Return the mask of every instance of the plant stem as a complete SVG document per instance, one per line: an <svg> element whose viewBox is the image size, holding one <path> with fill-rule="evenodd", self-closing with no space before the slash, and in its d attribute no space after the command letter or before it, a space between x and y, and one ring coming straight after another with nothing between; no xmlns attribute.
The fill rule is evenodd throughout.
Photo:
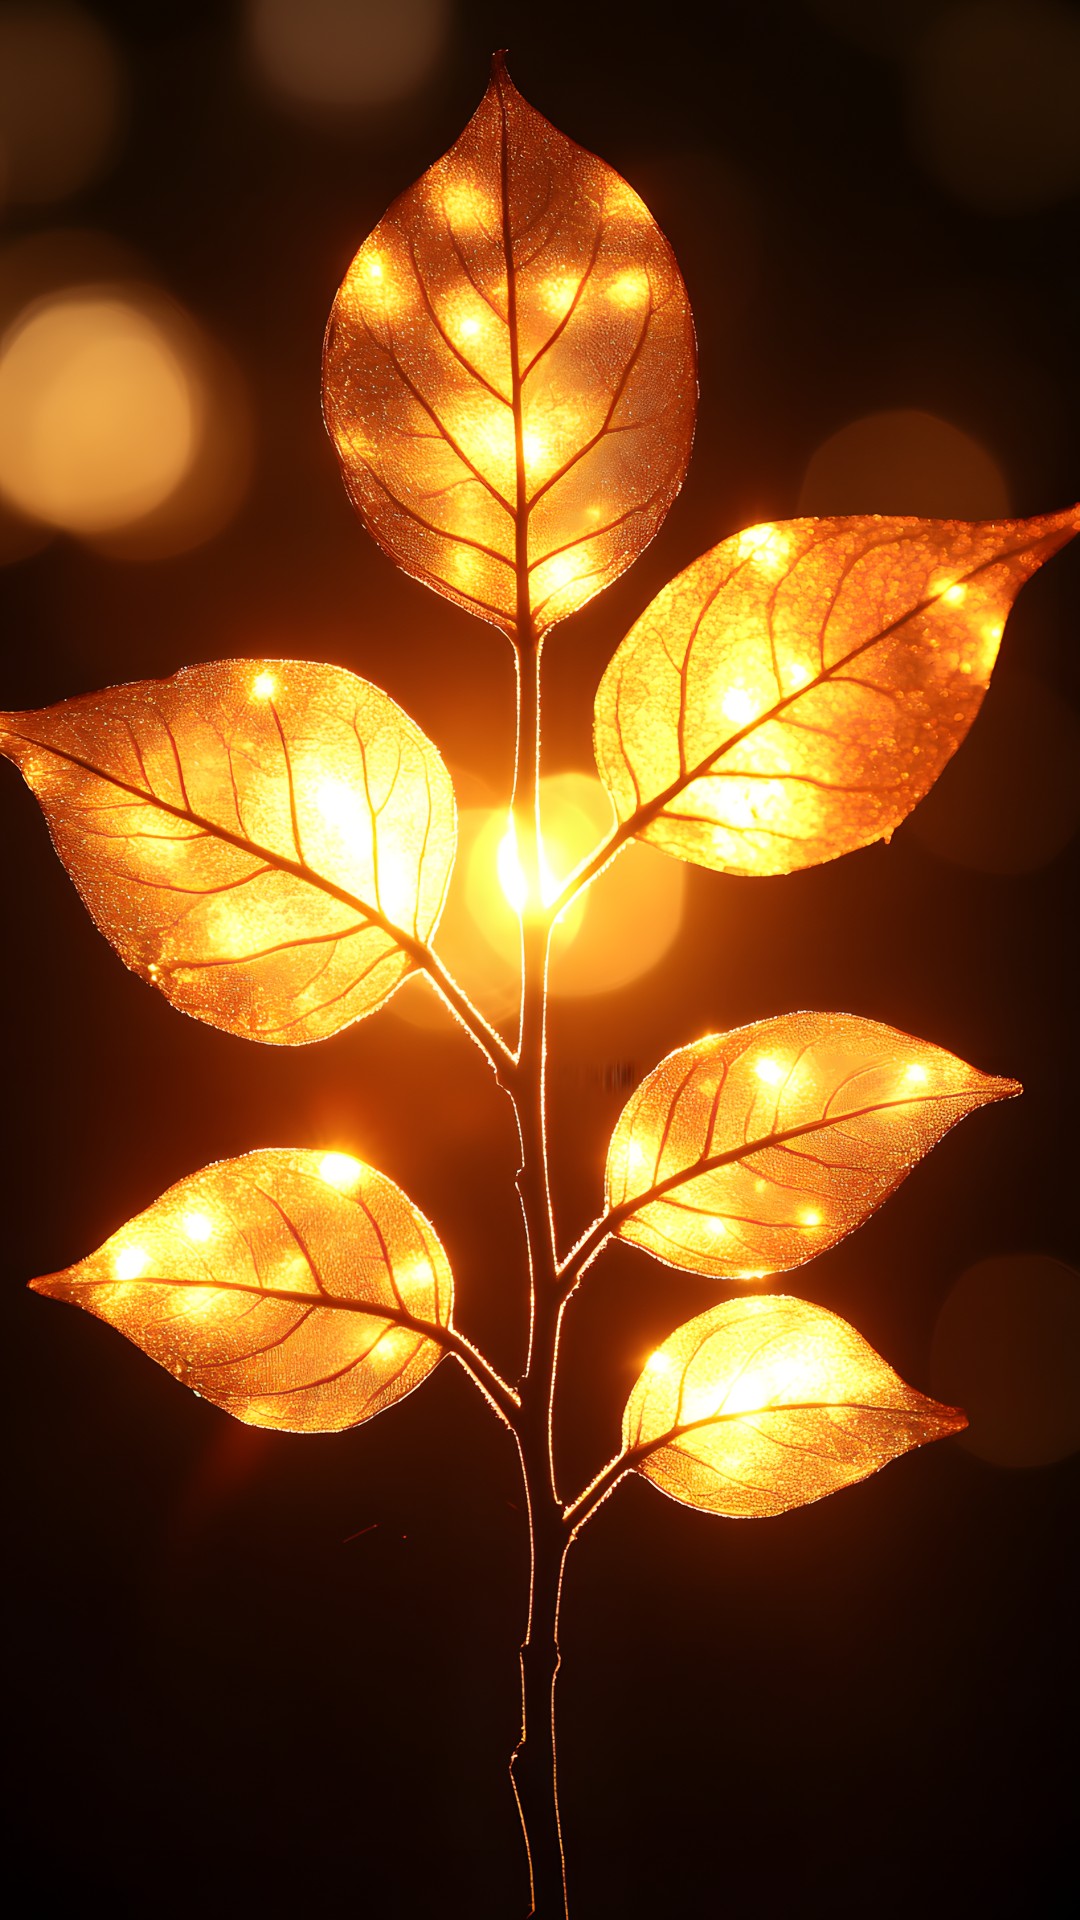
<svg viewBox="0 0 1080 1920"><path fill-rule="evenodd" d="M522 1698L521 1734L511 1760L511 1775L528 1851L533 1914L540 1920L567 1920L565 1877L557 1799L553 1693L558 1666L558 1611L566 1531L553 1476L551 1417L560 1306L548 1173L545 1102L546 980L550 919L542 908L539 803L540 704L540 646L529 622L527 596L523 596L518 633L518 736L513 812L518 855L528 894L522 916L522 988L517 1060L508 1080L518 1125L522 1158L517 1180L526 1230L530 1278L530 1330L528 1359L520 1388L520 1408L514 1421L526 1498L529 1528L530 1586L526 1632L520 1653Z"/></svg>

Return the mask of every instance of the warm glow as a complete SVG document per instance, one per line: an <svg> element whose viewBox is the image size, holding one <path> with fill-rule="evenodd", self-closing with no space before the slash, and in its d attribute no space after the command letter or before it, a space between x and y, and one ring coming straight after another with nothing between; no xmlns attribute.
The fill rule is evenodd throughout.
<svg viewBox="0 0 1080 1920"><path fill-rule="evenodd" d="M350 1192L358 1185L363 1170L362 1163L354 1157L340 1152L330 1152L321 1158L319 1164L319 1174L321 1179L331 1186L342 1192Z"/></svg>
<svg viewBox="0 0 1080 1920"><path fill-rule="evenodd" d="M502 234L505 148L518 363L524 370L523 481L538 499L528 525L532 622L542 632L621 574L654 535L679 487L689 454L696 400L694 342L688 301L667 244L637 196L603 163L534 114L500 68L461 140L400 198L359 251L336 301L324 369L325 412L353 500L378 540L409 572L508 631L515 631L519 609L513 508L519 483L507 324L510 293ZM386 286L391 277L410 289L408 325L394 326L394 362L385 352ZM574 208L574 218L537 228L532 209L542 205ZM582 483L604 512L583 528ZM603 430L608 399L614 401L609 432ZM588 534L583 558L572 550Z"/></svg>
<svg viewBox="0 0 1080 1920"><path fill-rule="evenodd" d="M677 1268L727 1279L749 1279L799 1266L835 1244L868 1217L938 1139L968 1111L1018 1092L1017 1083L983 1075L943 1050L920 1042L919 1083L938 1098L898 1098L897 1071L913 1041L890 1027L848 1014L799 1013L706 1038L671 1054L644 1080L624 1107L610 1142L606 1181L608 1205L621 1208L636 1200L617 1233ZM646 1196L662 1181L665 1192L654 1200ZM703 1172L702 1162L712 1158L720 1162ZM762 1081L776 1092L763 1099Z"/></svg>
<svg viewBox="0 0 1080 1920"><path fill-rule="evenodd" d="M918 1084L925 1084L929 1077L927 1069L919 1063L910 1063L905 1070L905 1079L910 1082Z"/></svg>
<svg viewBox="0 0 1080 1920"><path fill-rule="evenodd" d="M450 0L342 0L246 0L247 30L256 68L278 99L298 109L335 115L347 110L371 112L407 99L425 83L442 53L451 19Z"/></svg>
<svg viewBox="0 0 1080 1920"><path fill-rule="evenodd" d="M721 709L724 717L737 724L741 725L751 720L759 709L759 704L752 695L741 688L732 688L726 692L721 702Z"/></svg>
<svg viewBox="0 0 1080 1920"><path fill-rule="evenodd" d="M81 888L93 895L96 920L129 964L187 1012L225 1030L281 1046L328 1036L381 1005L415 965L391 927L428 940L438 921L455 852L455 810L451 783L435 747L386 695L343 669L303 662L240 661L198 665L165 680L110 691L0 721L0 745L38 793L65 863ZM74 704L85 765L52 753L69 743Z"/></svg>
<svg viewBox="0 0 1080 1920"><path fill-rule="evenodd" d="M65 292L28 311L2 345L0 363L0 488L22 512L74 533L97 534L130 526L161 508L185 479L198 453L202 400L196 370L183 362L173 342L151 314L114 297Z"/></svg>
<svg viewBox="0 0 1080 1920"><path fill-rule="evenodd" d="M30 4L5 5L0 12L0 202L40 206L75 193L97 177L114 148L125 82L117 54L102 25L85 8L30 0Z"/></svg>
<svg viewBox="0 0 1080 1920"><path fill-rule="evenodd" d="M981 442L948 420L919 409L890 409L866 415L843 426L819 446L806 469L798 504L799 514L860 514L873 510L890 514L997 520L1010 512L1008 485L1000 465Z"/></svg>
<svg viewBox="0 0 1080 1920"><path fill-rule="evenodd" d="M610 282L607 289L608 298L619 307L636 308L644 304L648 297L649 286L647 277L641 273L625 273Z"/></svg>
<svg viewBox="0 0 1080 1920"><path fill-rule="evenodd" d="M430 1225L392 1181L348 1155L273 1148L215 1164L170 1189L125 1228L140 1238L112 1254L110 1243L72 1267L33 1283L37 1290L78 1304L105 1319L204 1397L247 1423L296 1431L335 1431L354 1425L410 1392L440 1360L443 1350L435 1341L353 1308L358 1301L393 1311L405 1297L417 1317L446 1326L452 1306L452 1280L445 1254ZM301 1301L275 1299L274 1290L305 1296Z"/></svg>
<svg viewBox="0 0 1080 1920"><path fill-rule="evenodd" d="M762 1517L794 1508L860 1481L909 1448L963 1428L965 1416L908 1388L851 1326L825 1309L787 1297L755 1296L725 1302L679 1328L649 1360L627 1403L623 1425L624 1448L663 1441L639 1463L639 1471L672 1497L703 1510L733 1517Z"/></svg>
<svg viewBox="0 0 1080 1920"><path fill-rule="evenodd" d="M722 871L765 876L810 867L888 836L928 790L971 726L994 663L1004 618L1023 582L1074 532L1078 515L1073 511L1033 520L974 523L873 517L768 524L739 533L701 557L659 593L615 652L597 693L594 734L599 768L621 822L640 820L640 837L683 860Z"/></svg>

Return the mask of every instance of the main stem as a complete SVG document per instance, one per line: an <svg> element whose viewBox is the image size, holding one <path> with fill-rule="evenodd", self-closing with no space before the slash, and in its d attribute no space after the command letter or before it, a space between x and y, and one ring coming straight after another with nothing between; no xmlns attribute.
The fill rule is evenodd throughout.
<svg viewBox="0 0 1080 1920"><path fill-rule="evenodd" d="M528 896L522 920L522 992L518 1058L511 1083L522 1149L518 1185L526 1228L530 1269L531 1321L528 1363L521 1382L521 1405L515 1424L527 1501L530 1542L530 1594L526 1636L521 1648L522 1728L510 1768L529 1855L533 1912L539 1920L567 1920L566 1889L557 1797L553 1690L559 1663L558 1626L559 1600L567 1533L553 1474L551 1420L559 1320L560 1295L548 1182L545 1103L546 981L549 920L541 905L539 795L540 709L540 648L529 622L519 627L518 747L514 802L515 833Z"/></svg>

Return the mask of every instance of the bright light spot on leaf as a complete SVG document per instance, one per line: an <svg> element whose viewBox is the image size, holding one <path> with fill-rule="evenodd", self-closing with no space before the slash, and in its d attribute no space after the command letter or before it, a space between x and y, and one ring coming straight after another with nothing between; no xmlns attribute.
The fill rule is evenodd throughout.
<svg viewBox="0 0 1080 1920"><path fill-rule="evenodd" d="M724 541L663 588L616 651L596 695L594 733L598 764L623 826L671 855L721 871L760 876L810 867L888 836L927 792L973 722L994 661L982 634L988 618L1001 622L1025 579L1074 534L1080 515L1073 509L1032 520L973 523L876 517L790 521L784 529L758 527ZM761 691L760 712L731 739L718 702L738 689ZM963 605L944 605L941 591L965 583ZM800 692L790 672L795 661L811 671ZM776 712L768 693L788 689Z"/></svg>
<svg viewBox="0 0 1080 1920"><path fill-rule="evenodd" d="M494 217L495 207L492 198L484 189L461 178L450 178L441 191L441 209L454 227L474 227Z"/></svg>
<svg viewBox="0 0 1080 1920"><path fill-rule="evenodd" d="M132 1280L143 1274L149 1263L149 1258L145 1250L137 1246L129 1246L119 1251L114 1260L114 1272L120 1280Z"/></svg>
<svg viewBox="0 0 1080 1920"><path fill-rule="evenodd" d="M252 696L258 699L269 699L274 695L277 685L276 679L271 673L261 672L255 678L252 684Z"/></svg>
<svg viewBox="0 0 1080 1920"><path fill-rule="evenodd" d="M658 1446L641 1460L638 1470L673 1498L704 1510L736 1517L763 1517L799 1506L859 1481L911 1447L962 1429L965 1416L908 1388L851 1326L822 1308L782 1296L757 1296L727 1301L680 1327L646 1365L627 1403L623 1424L623 1446L640 1448L674 1433L678 1443Z"/></svg>
<svg viewBox="0 0 1080 1920"><path fill-rule="evenodd" d="M363 1164L353 1156L338 1152L330 1152L323 1156L319 1163L319 1175L329 1185L343 1192L351 1191L358 1183L363 1171Z"/></svg>
<svg viewBox="0 0 1080 1920"><path fill-rule="evenodd" d="M625 1104L611 1138L606 1179L607 1204L621 1213L617 1233L676 1268L738 1280L797 1267L862 1223L949 1127L977 1106L1017 1093L1017 1083L982 1075L943 1050L925 1043L923 1063L936 1099L897 1096L910 1036L854 1015L807 1012L767 1020L682 1047L657 1066ZM730 1223L726 1239L711 1231L716 1216ZM762 1079L775 1091L762 1097Z"/></svg>
<svg viewBox="0 0 1080 1920"><path fill-rule="evenodd" d="M752 695L742 688L731 688L724 694L721 704L724 717L739 725L749 722L758 710L758 704Z"/></svg>
<svg viewBox="0 0 1080 1920"><path fill-rule="evenodd" d="M920 1084L925 1084L929 1076L926 1068L918 1063L910 1063L905 1070L905 1079L910 1082Z"/></svg>
<svg viewBox="0 0 1080 1920"><path fill-rule="evenodd" d="M609 299L619 306L628 307L637 307L644 303L648 296L649 287L647 277L639 273L627 273L620 276L609 283L607 291Z"/></svg>
<svg viewBox="0 0 1080 1920"><path fill-rule="evenodd" d="M534 497L529 519L530 624L543 632L616 578L648 543L674 498L688 459L696 400L692 324L686 294L666 242L637 197L608 166L557 131L522 99L500 67L461 139L403 196L360 249L336 301L324 361L324 409L353 501L382 545L411 573L513 635L519 619L514 520L519 483L511 389L510 295L506 243L514 266L514 345L523 384L524 481ZM417 293L388 353L385 302L359 274L373 252L401 264L401 278ZM588 542L588 565L552 577L544 563L583 538L583 495L605 509ZM462 325L484 314L477 334Z"/></svg>
<svg viewBox="0 0 1080 1920"><path fill-rule="evenodd" d="M784 571L792 546L790 536L781 528L771 523L765 523L745 530L736 537L738 550L741 556L749 559L758 572L771 578L778 577Z"/></svg>
<svg viewBox="0 0 1080 1920"><path fill-rule="evenodd" d="M196 1243L205 1243L212 1237L214 1230L213 1222L205 1213L193 1212L183 1216L183 1228L189 1240Z"/></svg>
<svg viewBox="0 0 1080 1920"><path fill-rule="evenodd" d="M473 338L480 334L482 326L481 322L476 316L468 315L461 319L458 325L458 331L461 337L467 339Z"/></svg>
<svg viewBox="0 0 1080 1920"><path fill-rule="evenodd" d="M671 1369L671 1363L666 1354L660 1350L656 1350L649 1357L645 1364L648 1371L655 1374L667 1374Z"/></svg>
<svg viewBox="0 0 1080 1920"><path fill-rule="evenodd" d="M967 587L962 583L955 583L944 591L941 597L948 605L961 605L967 596Z"/></svg>
<svg viewBox="0 0 1080 1920"><path fill-rule="evenodd" d="M567 277L546 280L541 293L544 306L556 317L563 317L573 303L578 284L574 279Z"/></svg>

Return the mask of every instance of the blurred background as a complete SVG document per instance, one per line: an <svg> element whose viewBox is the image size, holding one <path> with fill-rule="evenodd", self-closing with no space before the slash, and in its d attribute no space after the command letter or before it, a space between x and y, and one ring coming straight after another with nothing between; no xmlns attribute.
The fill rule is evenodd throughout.
<svg viewBox="0 0 1080 1920"><path fill-rule="evenodd" d="M218 656L296 656L340 663L386 687L440 745L456 779L466 832L445 940L489 1010L506 1005L508 914L495 871L512 758L512 662L502 637L396 572L355 521L319 418L319 360L325 316L352 254L391 200L455 139L501 45L528 100L629 178L674 242L698 320L702 400L691 478L660 536L631 572L549 640L546 751L567 850L604 829L590 753L591 695L617 641L670 575L739 526L800 513L876 511L981 517L1049 511L1076 496L1080 12L1059 0L770 0L753 7L518 7L461 0L157 0L157 4L0 3L0 586L4 707L28 707ZM598 885L555 970L552 1109L557 1198L567 1241L597 1212L606 1139L629 1090L667 1051L702 1033L807 1005L871 1014L1025 1083L1025 1099L969 1119L856 1237L778 1285L844 1313L911 1383L969 1408L971 1431L821 1505L764 1524L730 1525L686 1512L637 1482L602 1509L570 1564L559 1729L566 1838L579 1920L725 1911L843 1915L1064 1910L1066 1788L1057 1751L1077 1598L1066 1577L1079 1445L1080 1292L1075 1199L1075 938L1065 930L1080 817L1079 556L1066 552L1024 591L972 738L894 842L783 880L722 879L637 851ZM125 971L86 917L13 770L5 768L6 1282L15 1779L8 1798L38 1913L96 1898L114 1915L359 1912L504 1920L527 1905L505 1759L514 1738L525 1540L511 1446L451 1364L399 1408L347 1437L272 1437L196 1401L104 1326L25 1294L23 1280L79 1258L185 1172L259 1145L327 1146L358 1154L394 1177L437 1224L458 1275L460 1324L511 1374L523 1355L512 1125L479 1055L412 983L382 1013L317 1049L263 1050L184 1020ZM619 1248L594 1269L570 1318L561 1401L567 1493L614 1451L623 1400L649 1350L718 1291Z"/></svg>

